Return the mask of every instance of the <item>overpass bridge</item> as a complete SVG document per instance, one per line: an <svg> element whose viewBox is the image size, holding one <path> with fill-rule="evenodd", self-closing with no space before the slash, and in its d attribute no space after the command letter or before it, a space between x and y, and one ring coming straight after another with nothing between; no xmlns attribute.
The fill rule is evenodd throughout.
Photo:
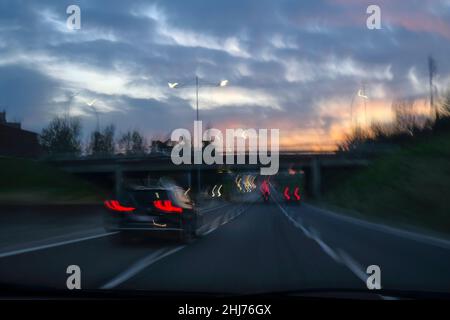
<svg viewBox="0 0 450 320"><path fill-rule="evenodd" d="M72 157L49 158L44 160L47 163L68 172L76 174L96 174L103 173L112 174L114 178L115 188L116 192L119 192L124 180L124 175L131 173L173 172L186 173L190 175L195 172L217 172L223 170L255 172L268 165L254 164L249 164L249 154L245 154L245 164L237 164L237 155L235 155L234 164L215 164L211 165L201 164L197 165L191 164L185 164L177 165L173 164L169 155L165 154L151 154L142 156L121 156L95 157L89 156L76 158ZM290 168L301 168L307 172L309 182L308 187L313 196L319 197L321 193L322 175L322 169L339 169L364 167L370 165L370 160L366 158L356 157L342 153L279 152L279 171L286 170Z"/></svg>

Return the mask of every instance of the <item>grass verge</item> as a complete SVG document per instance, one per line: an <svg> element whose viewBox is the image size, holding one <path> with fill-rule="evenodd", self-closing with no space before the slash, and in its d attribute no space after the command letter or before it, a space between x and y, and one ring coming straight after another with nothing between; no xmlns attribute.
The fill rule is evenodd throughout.
<svg viewBox="0 0 450 320"><path fill-rule="evenodd" d="M450 133L434 136L403 148L395 153L378 158L371 166L353 174L339 185L325 194L323 200L327 204L357 212L364 216L371 217L376 220L396 224L410 225L446 233L450 233Z"/></svg>
<svg viewBox="0 0 450 320"><path fill-rule="evenodd" d="M0 158L0 204L81 204L98 203L102 198L104 192L95 186L75 176L34 160L9 158Z"/></svg>

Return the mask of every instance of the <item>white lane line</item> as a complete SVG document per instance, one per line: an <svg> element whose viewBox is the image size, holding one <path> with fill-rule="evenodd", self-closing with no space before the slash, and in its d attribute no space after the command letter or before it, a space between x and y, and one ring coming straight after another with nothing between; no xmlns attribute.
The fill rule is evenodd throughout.
<svg viewBox="0 0 450 320"><path fill-rule="evenodd" d="M216 230L221 226L226 224L233 220L239 216L249 208L250 208L251 204L245 207L244 208L244 204L238 207L234 209L236 209L233 213L229 211L215 219L210 225L210 228L206 231L200 234L203 236L205 236L211 233Z"/></svg>
<svg viewBox="0 0 450 320"><path fill-rule="evenodd" d="M216 227L213 227L211 228L205 232L200 235L205 236L211 233L217 229L217 225Z"/></svg>
<svg viewBox="0 0 450 320"><path fill-rule="evenodd" d="M311 227L311 231L312 239L313 239L317 242L322 249L324 251L332 258L337 262L341 263L342 261L339 254L337 253L321 239L317 231L312 228Z"/></svg>
<svg viewBox="0 0 450 320"><path fill-rule="evenodd" d="M226 219L227 223L231 221L232 220L232 216L233 212L227 212L226 215Z"/></svg>
<svg viewBox="0 0 450 320"><path fill-rule="evenodd" d="M154 252L140 260L111 280L99 289L112 289L123 283L153 264L160 260L181 250L186 247L186 245L182 245L169 250L166 248L160 249Z"/></svg>
<svg viewBox="0 0 450 320"><path fill-rule="evenodd" d="M150 266L160 260L183 249L187 245L182 245L168 251L166 248L160 249L152 253L148 256L138 261L129 268L107 283L100 288L103 289L111 289L123 283ZM225 214L219 217L211 224L215 225L201 235L204 236L209 234L218 229L220 220L225 216ZM239 211L243 206L239 207L238 208L238 215L242 214L245 211L250 207L250 205Z"/></svg>
<svg viewBox="0 0 450 320"><path fill-rule="evenodd" d="M204 213L220 209L233 205L228 203L228 204L223 205L210 208L204 209L202 210L201 208L200 212L203 213Z"/></svg>
<svg viewBox="0 0 450 320"><path fill-rule="evenodd" d="M348 268L361 280L365 283L367 279L367 275L364 271L361 265L354 260L351 256L342 250L338 249L337 251L334 250L323 241L319 236L317 230L311 229L310 231L293 219L281 205L275 200L278 206L285 216L298 228L302 230L307 237L313 240L320 246L322 250L336 262L344 265Z"/></svg>
<svg viewBox="0 0 450 320"><path fill-rule="evenodd" d="M217 229L216 228L219 226L221 218L223 217L220 216L214 220L211 224L211 228Z"/></svg>
<svg viewBox="0 0 450 320"><path fill-rule="evenodd" d="M228 217L227 213L226 213L222 215L220 224L221 226L226 224L227 222L228 224Z"/></svg>
<svg viewBox="0 0 450 320"><path fill-rule="evenodd" d="M298 217L298 221L294 220L280 204L275 200L275 201L283 213L296 227L301 229L305 234L309 238L317 242L324 252L330 256L333 260L340 264L343 264L353 272L353 274L366 284L367 279L367 275L364 270L363 266L360 264L347 253L339 248L335 251L329 246L320 238L318 232L314 229L312 227L310 232L300 223L301 219L302 218ZM381 295L378 296L384 300L398 300L398 298Z"/></svg>
<svg viewBox="0 0 450 320"><path fill-rule="evenodd" d="M344 214L339 214L319 207L304 203L305 206L313 210L315 210L325 215L363 227L373 230L390 234L396 236L405 238L419 242L431 245L440 247L446 249L450 249L450 240L444 239L439 238L434 236L421 234L414 232L401 229L376 223L367 221L353 217L348 216Z"/></svg>
<svg viewBox="0 0 450 320"><path fill-rule="evenodd" d="M362 280L365 284L368 277L363 268L361 264L360 264L349 255L345 252L341 250L338 250L338 251L343 263L361 280Z"/></svg>
<svg viewBox="0 0 450 320"><path fill-rule="evenodd" d="M229 221L224 221L224 218L226 214L223 214L215 219L210 225L210 229L209 229L205 232L201 234L203 235L207 235L212 232L214 231L220 226L224 225L224 224Z"/></svg>
<svg viewBox="0 0 450 320"><path fill-rule="evenodd" d="M21 254L37 251L55 247L62 246L75 243L89 240L108 236L113 235L118 233L116 230L115 232L111 232L90 236L68 240L54 243L43 245L27 248L1 253L0 254L0 258L3 258Z"/></svg>

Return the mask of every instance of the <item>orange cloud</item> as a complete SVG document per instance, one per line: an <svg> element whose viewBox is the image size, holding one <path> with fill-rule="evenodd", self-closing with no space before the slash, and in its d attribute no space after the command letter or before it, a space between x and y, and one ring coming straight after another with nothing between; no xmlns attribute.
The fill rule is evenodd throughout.
<svg viewBox="0 0 450 320"><path fill-rule="evenodd" d="M413 5L407 1L401 0L378 0L376 4L369 0L328 0L329 3L349 8L347 12L332 16L327 21L336 26L360 25L365 26L365 22L367 18L366 12L362 10L373 4L378 5L381 9L382 21L394 27L401 27L413 32L425 32L439 35L450 40L450 23L438 16L433 14L428 8L438 4L436 0L423 0L418 4Z"/></svg>

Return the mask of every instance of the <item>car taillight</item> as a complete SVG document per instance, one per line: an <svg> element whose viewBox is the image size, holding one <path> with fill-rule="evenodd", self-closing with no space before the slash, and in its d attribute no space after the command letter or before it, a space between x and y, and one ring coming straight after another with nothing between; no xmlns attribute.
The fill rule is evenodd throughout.
<svg viewBox="0 0 450 320"><path fill-rule="evenodd" d="M296 187L294 191L294 195L297 201L299 201L301 198L299 192L299 187Z"/></svg>
<svg viewBox="0 0 450 320"><path fill-rule="evenodd" d="M116 200L108 200L104 202L104 203L107 208L113 210L113 211L124 212L130 212L135 210L135 208L133 207L129 207L123 206Z"/></svg>
<svg viewBox="0 0 450 320"><path fill-rule="evenodd" d="M284 192L284 196L286 200L290 200L289 189L289 187L285 187Z"/></svg>
<svg viewBox="0 0 450 320"><path fill-rule="evenodd" d="M174 206L170 200L155 200L153 203L155 207L156 208L162 211L167 212L173 212L182 213L182 208L180 207Z"/></svg>
<svg viewBox="0 0 450 320"><path fill-rule="evenodd" d="M266 181L268 180L264 180L261 185L260 189L263 194L267 194L270 195L270 191L268 182Z"/></svg>

